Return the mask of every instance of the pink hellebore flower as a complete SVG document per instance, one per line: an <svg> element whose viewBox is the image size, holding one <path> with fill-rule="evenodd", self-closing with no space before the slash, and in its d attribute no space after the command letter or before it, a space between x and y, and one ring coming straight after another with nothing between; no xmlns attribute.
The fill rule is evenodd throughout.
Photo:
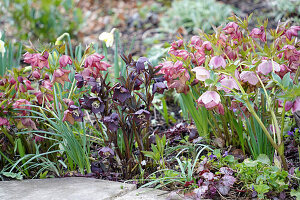
<svg viewBox="0 0 300 200"><path fill-rule="evenodd" d="M53 74L52 81L52 83L56 82L61 83L62 86L64 86L64 82L66 81L67 82L71 82L68 77L68 76L71 71L70 70L62 69L64 68L60 68L56 70L55 70Z"/></svg>
<svg viewBox="0 0 300 200"><path fill-rule="evenodd" d="M231 92L232 89L240 90L238 85L235 80L231 77L230 76L226 76L226 77L220 80L219 82L220 82L222 86L221 87L217 87L218 90L223 90L227 93Z"/></svg>
<svg viewBox="0 0 300 200"><path fill-rule="evenodd" d="M198 104L205 106L205 108L210 109L208 110L212 109L217 108L217 112L220 114L224 114L224 109L222 104L221 103L220 95L217 92L213 91L207 91L201 95L198 100L197 99Z"/></svg>
<svg viewBox="0 0 300 200"><path fill-rule="evenodd" d="M62 55L59 60L59 63L61 67L65 67L69 64L70 66L72 63L72 61L70 57L66 55Z"/></svg>
<svg viewBox="0 0 300 200"><path fill-rule="evenodd" d="M210 74L208 70L207 70L203 67L196 67L193 69L191 70L194 71L196 74L196 79L200 80L201 81L205 81L205 80L210 78Z"/></svg>
<svg viewBox="0 0 300 200"><path fill-rule="evenodd" d="M0 126L4 126L5 124L5 126L9 126L9 121L5 118L1 118L0 116Z"/></svg>
<svg viewBox="0 0 300 200"><path fill-rule="evenodd" d="M285 36L290 40L292 39L292 35L293 36L297 37L298 35L298 31L300 31L300 26L292 26L285 32Z"/></svg>
<svg viewBox="0 0 300 200"><path fill-rule="evenodd" d="M191 60L193 64L198 66L203 64L205 61L206 56L205 58L205 52L198 50L193 54L191 54Z"/></svg>
<svg viewBox="0 0 300 200"><path fill-rule="evenodd" d="M48 60L49 54L46 50L43 55L38 53L36 54L31 54L28 52L27 51L24 55L24 62L29 64L34 67L39 67L41 70L44 66L45 67L49 68L49 64Z"/></svg>
<svg viewBox="0 0 300 200"><path fill-rule="evenodd" d="M208 51L212 50L212 46L210 42L209 41L205 41L204 43L203 41L202 47L203 49Z"/></svg>
<svg viewBox="0 0 300 200"><path fill-rule="evenodd" d="M92 69L95 67L99 73L99 71L106 71L108 67L111 67L111 65L110 65L105 62L101 61L101 60L105 58L103 57L105 56L95 53L91 55L86 58L84 67L86 68L89 67Z"/></svg>
<svg viewBox="0 0 300 200"><path fill-rule="evenodd" d="M18 100L13 104L13 108L16 109L25 109L29 110L32 108L29 106L23 106L26 105L31 105L31 104L28 100L24 99L20 99ZM27 112L24 110L22 112L23 115L26 115Z"/></svg>
<svg viewBox="0 0 300 200"><path fill-rule="evenodd" d="M300 97L297 97L294 102L288 101L286 102L285 106L285 110L288 111L291 109L292 109L292 113L294 113L298 111L300 111Z"/></svg>
<svg viewBox="0 0 300 200"><path fill-rule="evenodd" d="M225 59L221 56L215 56L213 57L212 57L209 63L209 66L213 68L211 69L217 69L221 67L225 68L226 67L226 63Z"/></svg>
<svg viewBox="0 0 300 200"><path fill-rule="evenodd" d="M191 39L191 45L193 45L196 49L200 49L200 48L203 43L203 42L199 36L193 36Z"/></svg>
<svg viewBox="0 0 300 200"><path fill-rule="evenodd" d="M249 36L253 38L259 38L262 42L266 42L266 34L264 28L264 26L259 27L261 28L256 28L252 29L252 30Z"/></svg>
<svg viewBox="0 0 300 200"><path fill-rule="evenodd" d="M242 38L242 34L237 23L233 22L229 22L226 26L224 29L223 27L223 29L225 33L230 35L232 39L236 39L240 40Z"/></svg>
<svg viewBox="0 0 300 200"><path fill-rule="evenodd" d="M280 70L280 65L274 61L269 61L263 60L262 63L259 64L257 68L257 72L263 74L263 75L267 75L271 72L273 71L273 67L275 72L279 72Z"/></svg>
<svg viewBox="0 0 300 200"><path fill-rule="evenodd" d="M255 73L256 72L250 71L243 71L242 73L241 71L240 78L243 82L247 82L252 85L256 85L258 82L259 81Z"/></svg>

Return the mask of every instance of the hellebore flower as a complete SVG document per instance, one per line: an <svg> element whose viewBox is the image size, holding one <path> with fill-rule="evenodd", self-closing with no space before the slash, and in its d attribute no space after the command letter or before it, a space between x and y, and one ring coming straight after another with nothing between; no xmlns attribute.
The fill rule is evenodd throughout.
<svg viewBox="0 0 300 200"><path fill-rule="evenodd" d="M223 27L223 29L225 33L230 35L232 39L236 39L240 40L242 38L242 34L237 23L233 22L229 22L226 26L224 29Z"/></svg>
<svg viewBox="0 0 300 200"><path fill-rule="evenodd" d="M107 147L103 147L98 149L96 150L98 150L98 154L103 157L105 156L106 157L113 155L112 156L114 155L114 152L111 148Z"/></svg>
<svg viewBox="0 0 300 200"><path fill-rule="evenodd" d="M139 90L141 85L142 85L143 81L141 80L139 76L134 73L133 72L130 76L131 81L134 81L134 90Z"/></svg>
<svg viewBox="0 0 300 200"><path fill-rule="evenodd" d="M256 28L252 29L251 33L249 35L250 37L255 38L259 38L262 42L266 42L266 34L264 28L264 26L259 27L261 28Z"/></svg>
<svg viewBox="0 0 300 200"><path fill-rule="evenodd" d="M40 71L37 69L33 71L32 76L36 79L40 79L41 77Z"/></svg>
<svg viewBox="0 0 300 200"><path fill-rule="evenodd" d="M259 81L255 73L256 72L250 71L243 71L242 73L241 71L240 78L243 82L247 82L252 85L256 85Z"/></svg>
<svg viewBox="0 0 300 200"><path fill-rule="evenodd" d="M84 68L86 68L90 67L92 71L94 67L96 68L97 72L98 74L99 72L100 71L107 71L107 68L112 66L103 61L101 61L104 57L105 56L95 53L91 55L86 58Z"/></svg>
<svg viewBox="0 0 300 200"><path fill-rule="evenodd" d="M228 76L226 76L226 77L220 80L219 82L220 82L222 86L221 87L217 87L219 91L220 90L224 90L227 93L231 92L232 89L240 90L237 83L236 82L232 77ZM223 87L224 86L226 87Z"/></svg>
<svg viewBox="0 0 300 200"><path fill-rule="evenodd" d="M194 46L196 49L200 49L200 47L201 47L203 43L202 39L198 36L192 36L190 44Z"/></svg>
<svg viewBox="0 0 300 200"><path fill-rule="evenodd" d="M155 94L156 92L162 94L165 92L163 91L167 89L167 86L162 82L156 82L155 84L154 82L152 89L152 93Z"/></svg>
<svg viewBox="0 0 300 200"><path fill-rule="evenodd" d="M293 36L297 37L298 35L298 31L300 31L300 26L292 26L285 32L285 36L290 40L292 39L292 35Z"/></svg>
<svg viewBox="0 0 300 200"><path fill-rule="evenodd" d="M99 93L101 90L101 84L98 82L97 82L95 78L91 77L90 76L88 82L87 80L88 85L92 86L91 92L92 91L94 93Z"/></svg>
<svg viewBox="0 0 300 200"><path fill-rule="evenodd" d="M6 50L5 49L5 45L4 41L1 40L1 37L0 40L0 53L2 53L2 56L4 54Z"/></svg>
<svg viewBox="0 0 300 200"><path fill-rule="evenodd" d="M28 128L30 128L34 130L38 130L34 121L29 118L22 118L21 121L24 126Z"/></svg>
<svg viewBox="0 0 300 200"><path fill-rule="evenodd" d="M131 97L131 95L129 91L129 90L122 86L118 86L120 87L115 87L114 89L113 100L117 100L121 102L122 103L126 101L127 99Z"/></svg>
<svg viewBox="0 0 300 200"><path fill-rule="evenodd" d="M33 94L36 96L36 97L38 101L38 104L42 105L44 103L42 102L47 102L48 99L49 103L51 101L53 101L53 95L50 93L44 93L40 91L37 92Z"/></svg>
<svg viewBox="0 0 300 200"><path fill-rule="evenodd" d="M149 120L150 116L150 112L146 110L142 109L139 110L133 114L133 120L138 123L143 122Z"/></svg>
<svg viewBox="0 0 300 200"><path fill-rule="evenodd" d="M210 109L217 108L217 112L220 114L224 114L224 109L222 104L221 103L220 95L217 92L213 91L207 91L201 95L198 100L197 99L198 104L205 106L205 108Z"/></svg>
<svg viewBox="0 0 300 200"><path fill-rule="evenodd" d="M263 75L267 75L271 72L273 71L273 67L275 72L279 72L280 70L281 69L279 64L274 61L269 61L263 60L262 63L259 64L257 68L257 72L263 74Z"/></svg>
<svg viewBox="0 0 300 200"><path fill-rule="evenodd" d="M103 121L105 125L106 125L109 130L114 132L118 130L119 124L119 115L117 113L113 113L109 116L104 117L104 120Z"/></svg>
<svg viewBox="0 0 300 200"><path fill-rule="evenodd" d="M107 47L112 47L114 39L114 31L117 29L113 28L110 33L106 32L104 32L99 35L99 39L100 41L104 41Z"/></svg>
<svg viewBox="0 0 300 200"><path fill-rule="evenodd" d="M62 86L64 86L64 82L66 81L67 82L71 82L68 77L68 76L71 71L70 70L62 69L64 68L60 68L56 70L55 70L53 74L52 81L52 83L56 82L61 83Z"/></svg>
<svg viewBox="0 0 300 200"><path fill-rule="evenodd" d="M49 68L49 64L48 60L49 54L46 50L43 54L35 53L37 54L31 54L28 52L27 51L24 55L24 62L29 64L33 67L39 67L41 70L44 66L45 67Z"/></svg>
<svg viewBox="0 0 300 200"><path fill-rule="evenodd" d="M5 126L3 125L8 126L10 125L8 120L5 118L1 118L0 116L0 126Z"/></svg>
<svg viewBox="0 0 300 200"><path fill-rule="evenodd" d="M285 110L288 111L291 109L292 109L292 113L294 113L298 111L300 111L300 97L297 97L294 102L288 101L286 102L285 106Z"/></svg>
<svg viewBox="0 0 300 200"><path fill-rule="evenodd" d="M70 57L66 55L62 55L59 60L59 63L61 67L65 67L69 64L70 66L72 63L72 61Z"/></svg>
<svg viewBox="0 0 300 200"><path fill-rule="evenodd" d="M201 81L205 81L205 80L210 78L210 72L203 67L196 67L191 70L194 71L196 74L196 79L200 80Z"/></svg>
<svg viewBox="0 0 300 200"><path fill-rule="evenodd" d="M83 113L81 109L81 108L76 106L71 103L69 103L68 109L64 111L64 114L63 121L67 121L73 125L75 120L81 122L83 121Z"/></svg>
<svg viewBox="0 0 300 200"><path fill-rule="evenodd" d="M145 57L140 57L137 62L136 65L136 69L138 74L139 73L143 70L145 70L145 62L149 63L149 60Z"/></svg>
<svg viewBox="0 0 300 200"><path fill-rule="evenodd" d="M24 105L29 105L31 104L28 100L24 99L20 99L18 100L13 104L13 108L18 109L26 109L30 110L32 108L29 106L21 106Z"/></svg>
<svg viewBox="0 0 300 200"><path fill-rule="evenodd" d="M82 75L80 74L76 74L74 78L77 80L76 86L78 87L76 88L82 88L84 84L84 79Z"/></svg>
<svg viewBox="0 0 300 200"><path fill-rule="evenodd" d="M209 63L209 66L213 69L217 69L221 67L225 68L226 67L226 63L225 59L221 56L216 56L212 57Z"/></svg>
<svg viewBox="0 0 300 200"><path fill-rule="evenodd" d="M85 98L88 98L86 102L86 106L90 109L91 109L92 112L96 114L99 112L103 112L105 107L105 106L102 100L98 97L86 97L85 95Z"/></svg>

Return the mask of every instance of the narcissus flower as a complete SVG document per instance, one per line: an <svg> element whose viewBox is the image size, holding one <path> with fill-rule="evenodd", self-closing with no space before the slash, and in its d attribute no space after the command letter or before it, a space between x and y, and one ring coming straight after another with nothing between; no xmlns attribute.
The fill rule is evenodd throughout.
<svg viewBox="0 0 300 200"><path fill-rule="evenodd" d="M217 92L213 91L207 91L201 95L198 100L197 99L198 104L202 105L206 108L210 110L215 108L217 109L216 111L220 114L224 114L224 109L222 104L221 103L220 95Z"/></svg>
<svg viewBox="0 0 300 200"><path fill-rule="evenodd" d="M1 36L0 39L0 53L2 53L2 56L4 54L6 50L5 49L5 45L4 41L1 40Z"/></svg>
<svg viewBox="0 0 300 200"><path fill-rule="evenodd" d="M257 72L263 74L263 75L267 75L274 70L275 72L279 72L280 70L281 69L279 64L274 61L271 61L263 60L261 64L259 64L257 68Z"/></svg>
<svg viewBox="0 0 300 200"><path fill-rule="evenodd" d="M67 82L71 82L68 77L68 76L71 71L70 70L62 69L64 68L60 68L56 70L55 70L53 74L52 81L52 83L56 82L61 83L62 86L64 86L64 82L66 81Z"/></svg>
<svg viewBox="0 0 300 200"><path fill-rule="evenodd" d="M62 55L59 60L59 63L61 67L65 67L69 64L70 66L72 63L72 61L70 57L66 55Z"/></svg>
<svg viewBox="0 0 300 200"><path fill-rule="evenodd" d="M209 66L213 68L211 69L217 69L221 67L224 68L226 67L226 63L225 59L221 56L215 56L213 57L212 57L209 63Z"/></svg>
<svg viewBox="0 0 300 200"><path fill-rule="evenodd" d="M114 39L114 31L117 29L113 28L110 33L106 32L104 32L99 35L99 39L100 41L104 41L107 47L112 47Z"/></svg>
<svg viewBox="0 0 300 200"><path fill-rule="evenodd" d="M205 81L205 80L210 78L210 74L208 70L207 70L203 67L196 67L193 69L191 70L194 71L196 74L196 79L200 80L201 81Z"/></svg>

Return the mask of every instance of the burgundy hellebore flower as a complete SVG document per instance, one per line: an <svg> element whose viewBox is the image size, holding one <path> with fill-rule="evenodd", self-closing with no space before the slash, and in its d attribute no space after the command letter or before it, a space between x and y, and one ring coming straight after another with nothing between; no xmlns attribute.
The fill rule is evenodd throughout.
<svg viewBox="0 0 300 200"><path fill-rule="evenodd" d="M110 131L116 132L118 130L119 124L119 117L117 113L113 113L109 116L104 117L103 123L104 121L104 123Z"/></svg>
<svg viewBox="0 0 300 200"><path fill-rule="evenodd" d="M44 93L40 91L37 92L33 94L37 97L38 103L40 105L44 104L43 103L43 102L52 101L53 101L53 95L50 93L44 92L46 93Z"/></svg>
<svg viewBox="0 0 300 200"><path fill-rule="evenodd" d="M133 114L133 120L138 123L143 122L149 120L150 116L150 112L146 110L142 109L139 110Z"/></svg>
<svg viewBox="0 0 300 200"><path fill-rule="evenodd" d="M72 61L70 57L66 55L62 55L59 60L60 67L65 67L69 64L70 66L72 63Z"/></svg>
<svg viewBox="0 0 300 200"><path fill-rule="evenodd" d="M207 91L201 95L198 100L198 104L202 105L209 110L216 108L218 113L223 115L224 113L224 109L222 104L221 103L220 95L216 92L214 91Z"/></svg>
<svg viewBox="0 0 300 200"><path fill-rule="evenodd" d="M213 57L212 57L209 63L209 66L213 68L211 69L217 69L221 67L224 68L226 67L226 63L225 59L221 56L215 56Z"/></svg>
<svg viewBox="0 0 300 200"><path fill-rule="evenodd" d="M1 118L0 116L0 126L9 126L10 125L8 120L5 118Z"/></svg>
<svg viewBox="0 0 300 200"><path fill-rule="evenodd" d="M264 28L264 26L259 27L261 28L254 28L251 32L249 36L253 38L259 38L262 42L266 42L266 34Z"/></svg>
<svg viewBox="0 0 300 200"><path fill-rule="evenodd" d="M263 74L263 75L267 75L271 72L273 71L273 67L275 72L279 72L280 70L281 69L279 64L274 61L269 61L263 60L262 63L259 64L257 68L257 72Z"/></svg>
<svg viewBox="0 0 300 200"><path fill-rule="evenodd" d="M91 92L96 93L100 93L101 89L101 84L98 82L97 82L95 78L91 77L89 77L88 82L87 80L88 85L92 86Z"/></svg>
<svg viewBox="0 0 300 200"><path fill-rule="evenodd" d="M256 85L259 81L255 73L256 72L250 71L243 71L242 73L241 71L240 78L243 82L247 82L252 85Z"/></svg>
<svg viewBox="0 0 300 200"><path fill-rule="evenodd" d="M98 154L102 157L104 157L113 156L114 154L114 152L111 148L107 147L103 147L98 149L96 150L98 150Z"/></svg>
<svg viewBox="0 0 300 200"><path fill-rule="evenodd" d="M117 100L121 102L122 103L124 103L127 99L131 97L131 95L128 89L127 90L124 86L120 86L115 88L114 89L113 100Z"/></svg>
<svg viewBox="0 0 300 200"><path fill-rule="evenodd" d="M63 121L67 121L71 123L72 125L74 124L74 120L81 122L83 121L83 113L80 107L74 106L76 105L71 104L65 112L64 110L64 114Z"/></svg>
<svg viewBox="0 0 300 200"><path fill-rule="evenodd" d="M205 81L205 80L210 78L210 72L203 67L196 67L191 70L194 71L196 74L196 79L201 81Z"/></svg>
<svg viewBox="0 0 300 200"><path fill-rule="evenodd" d="M71 82L68 77L68 76L71 71L70 70L62 69L64 68L60 68L56 70L55 70L53 74L52 81L52 83L56 82L61 83L62 86L64 86L64 82L66 81L67 82Z"/></svg>

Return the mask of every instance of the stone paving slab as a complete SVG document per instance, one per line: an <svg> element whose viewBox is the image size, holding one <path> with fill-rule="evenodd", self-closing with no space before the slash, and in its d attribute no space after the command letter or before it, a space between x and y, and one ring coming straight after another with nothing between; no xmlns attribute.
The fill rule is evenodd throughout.
<svg viewBox="0 0 300 200"><path fill-rule="evenodd" d="M115 199L128 193L136 189L136 185L96 179L80 177L72 177L70 178L63 178L43 179L35 180L13 181L6 181L0 182L0 200L108 200Z"/></svg>
<svg viewBox="0 0 300 200"><path fill-rule="evenodd" d="M149 188L139 188L139 189L131 191L128 193L122 196L116 198L115 200L164 200L168 199L173 200L179 200L183 199L179 196L177 195L173 195L169 196L170 192L160 190Z"/></svg>

